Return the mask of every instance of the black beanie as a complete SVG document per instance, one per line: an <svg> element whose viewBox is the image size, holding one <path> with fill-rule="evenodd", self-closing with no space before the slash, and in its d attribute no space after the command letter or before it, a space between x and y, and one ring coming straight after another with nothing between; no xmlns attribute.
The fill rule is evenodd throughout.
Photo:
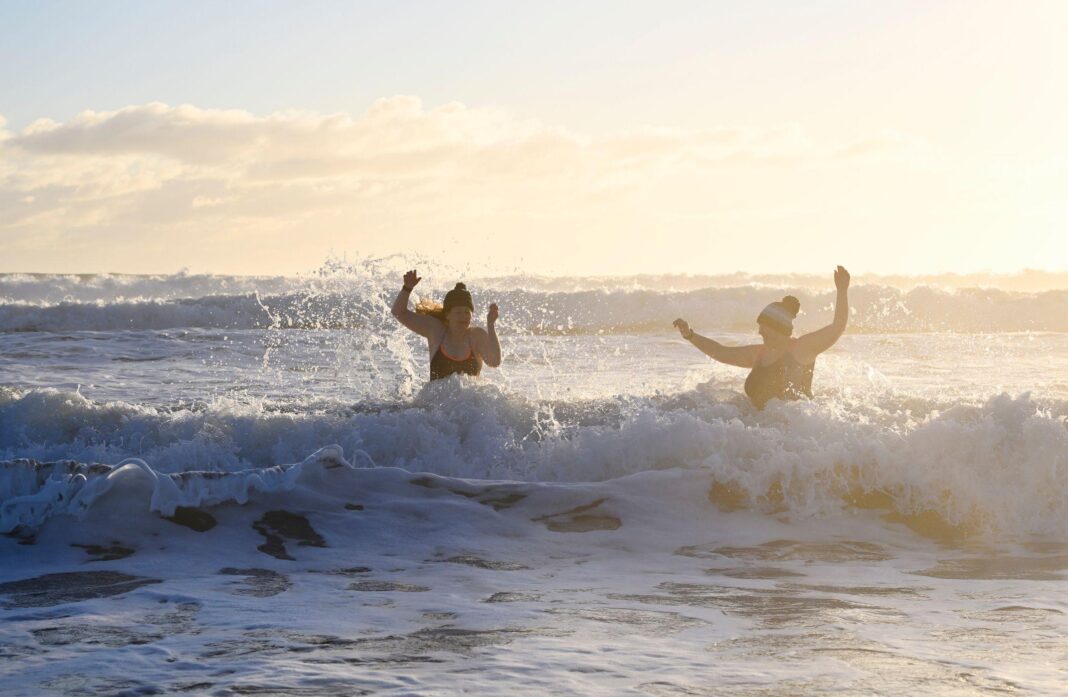
<svg viewBox="0 0 1068 697"><path fill-rule="evenodd" d="M443 308L446 315L453 307L467 307L474 313L474 308L471 294L467 291L464 283L457 283L453 290L449 291L444 298Z"/></svg>

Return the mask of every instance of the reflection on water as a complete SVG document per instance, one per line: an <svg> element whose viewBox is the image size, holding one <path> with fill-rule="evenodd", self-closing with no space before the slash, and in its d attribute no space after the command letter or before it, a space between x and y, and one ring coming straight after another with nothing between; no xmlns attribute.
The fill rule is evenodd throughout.
<svg viewBox="0 0 1068 697"><path fill-rule="evenodd" d="M684 546L675 552L682 556L701 558L713 558L724 557L765 561L803 561L807 560L829 562L869 561L879 561L890 559L891 555L878 544L858 541L845 541L830 543L814 543L789 540L775 540L751 547L738 547L711 545Z"/></svg>
<svg viewBox="0 0 1068 697"><path fill-rule="evenodd" d="M1065 571L1068 567L1068 554L1060 554L1028 556L1002 555L994 553L990 556L976 557L965 557L940 560L935 566L913 573L934 578L953 579L972 579L993 580L997 579L1043 581L1065 579Z"/></svg>
<svg viewBox="0 0 1068 697"><path fill-rule="evenodd" d="M921 600L929 597L925 591L930 591L930 588L918 587L870 586L847 586L825 585L790 583L777 584L780 589L802 592L809 591L850 595L873 596L893 596L917 600Z"/></svg>
<svg viewBox="0 0 1068 697"><path fill-rule="evenodd" d="M737 579L763 579L768 580L773 579L803 577L804 574L782 568L758 566L748 566L743 567L720 569L712 568L705 570L708 575L720 575Z"/></svg>
<svg viewBox="0 0 1068 697"><path fill-rule="evenodd" d="M863 604L838 598L804 595L780 588L741 588L732 586L686 583L665 582L658 585L657 589L666 592L658 594L618 594L609 597L655 605L676 605L719 608L738 616L753 619L768 627L800 626L817 627L827 623L854 622L887 622L900 621L905 616L889 608Z"/></svg>

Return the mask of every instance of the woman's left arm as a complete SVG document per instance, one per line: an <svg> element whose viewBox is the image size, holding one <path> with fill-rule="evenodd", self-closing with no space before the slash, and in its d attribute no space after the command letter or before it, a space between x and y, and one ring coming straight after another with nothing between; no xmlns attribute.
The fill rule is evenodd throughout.
<svg viewBox="0 0 1068 697"><path fill-rule="evenodd" d="M844 332L847 325L849 313L848 298L848 289L851 278L847 270L839 265L834 274L834 280L837 291L834 321L827 326L798 338L797 343L799 350L814 357L832 347Z"/></svg>
<svg viewBox="0 0 1068 697"><path fill-rule="evenodd" d="M486 365L496 368L500 366L502 360L500 343L494 327L499 316L499 308L494 302L489 307L486 330L474 332L476 347Z"/></svg>

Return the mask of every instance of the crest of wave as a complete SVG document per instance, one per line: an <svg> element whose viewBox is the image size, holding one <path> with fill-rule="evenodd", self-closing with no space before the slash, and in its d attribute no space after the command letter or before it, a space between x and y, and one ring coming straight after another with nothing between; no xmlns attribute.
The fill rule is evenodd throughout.
<svg viewBox="0 0 1068 697"><path fill-rule="evenodd" d="M33 306L48 306L64 303L100 304L164 302L180 299L257 294L284 294L302 281L281 276L237 276L221 274L194 274L183 270L174 274L131 274L109 273L63 274L28 273L0 273L0 304L17 304Z"/></svg>
<svg viewBox="0 0 1068 697"><path fill-rule="evenodd" d="M931 535L1068 533L1068 431L1068 402L1001 395L971 405L881 394L855 399L845 396L808 403L774 403L762 412L753 411L740 399L703 389L674 396L582 401L533 401L491 385L451 381L427 386L412 400L352 408L336 404L285 412L260 404L215 403L204 408L169 411L118 403L95 404L69 394L47 391L10 395L0 407L4 457L114 462L139 457L160 472L233 471L294 463L326 444L337 443L348 453L363 452L367 463L455 477L541 482L595 482L679 467L706 474L711 504L728 509L744 508L799 519L872 511ZM660 496L652 478L647 496Z"/></svg>
<svg viewBox="0 0 1068 697"><path fill-rule="evenodd" d="M716 472L711 498L724 508L755 508L767 512L806 516L844 510L876 510L889 520L904 523L925 534L954 537L975 534L1062 534L1068 531L1068 491L1061 484L1068 475L1068 403L1057 400L1039 402L1025 394L1015 398L1003 393L978 404L942 403L888 394L876 398L844 399L827 403L775 403L753 421L724 422L710 431L705 464Z"/></svg>

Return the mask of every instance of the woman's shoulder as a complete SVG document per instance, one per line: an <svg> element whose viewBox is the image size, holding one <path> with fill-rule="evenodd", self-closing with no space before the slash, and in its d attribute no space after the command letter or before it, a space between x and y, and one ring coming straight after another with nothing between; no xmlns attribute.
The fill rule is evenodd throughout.
<svg viewBox="0 0 1068 697"><path fill-rule="evenodd" d="M819 354L808 351L796 338L787 352L797 364L804 366L813 366Z"/></svg>
<svg viewBox="0 0 1068 697"><path fill-rule="evenodd" d="M490 339L487 330L481 327L474 326L468 329L469 343L480 353L488 350Z"/></svg>

